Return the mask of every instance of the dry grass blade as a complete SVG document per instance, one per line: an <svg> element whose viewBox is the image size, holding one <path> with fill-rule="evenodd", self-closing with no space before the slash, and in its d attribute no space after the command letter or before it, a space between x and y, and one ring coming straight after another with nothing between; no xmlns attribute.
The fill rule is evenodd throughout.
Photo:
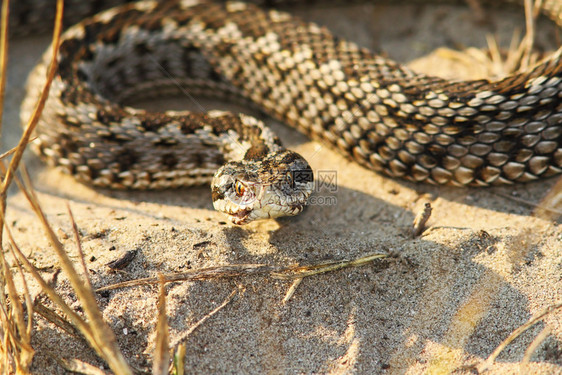
<svg viewBox="0 0 562 375"><path fill-rule="evenodd" d="M520 374L524 375L529 373L528 369L528 365L530 361L533 354L541 343L546 339L551 332L550 328L546 325L541 332L536 336L526 350L523 359L520 364Z"/></svg>
<svg viewBox="0 0 562 375"><path fill-rule="evenodd" d="M241 264L237 265L221 266L207 268L168 275L163 276L166 283L181 281L189 281L211 279L228 278L251 275L268 274L274 270L281 270L281 268L260 264ZM96 289L96 292L111 290L128 287L136 286L149 285L158 283L159 279L154 277L150 277L118 283Z"/></svg>
<svg viewBox="0 0 562 375"><path fill-rule="evenodd" d="M23 317L24 311L18 295L15 289L11 272L8 268L3 268L5 271L3 276L8 286L8 293L11 303L4 303L5 297L0 307L2 327L2 339L1 351L3 355L3 361L0 365L0 369L2 373L11 373L15 372L23 374L28 374L30 365L33 358L34 351L30 344L31 336L26 330L27 325Z"/></svg>
<svg viewBox="0 0 562 375"><path fill-rule="evenodd" d="M57 358L56 360L60 363L62 367L71 372L80 374L89 375L109 375L106 372L92 365L77 359L65 360L66 359Z"/></svg>
<svg viewBox="0 0 562 375"><path fill-rule="evenodd" d="M82 337L77 329L69 322L54 311L44 305L40 301L36 301L33 306L36 313L48 321L64 331L68 334L75 337Z"/></svg>
<svg viewBox="0 0 562 375"><path fill-rule="evenodd" d="M10 358L15 361L16 371L19 373L28 373L34 355L34 351L31 345L31 338L33 315L33 306L32 301L24 275L20 264L17 261L12 247L11 252L16 264L17 269L22 279L23 290L21 293L17 291L15 284L14 275L6 259L6 253L2 250L0 256L2 290L7 292L9 303L4 292L0 293L1 299L1 316L2 326L5 330L2 336L4 340L1 347L1 351L4 357L3 366L0 363L0 369L3 372L10 372L11 364ZM25 310L20 300L20 293L26 303L27 309L27 321L25 318ZM0 222L4 223L3 213L0 210Z"/></svg>
<svg viewBox="0 0 562 375"><path fill-rule="evenodd" d="M333 261L306 266L300 266L288 267L280 271L274 272L271 275L276 278L283 279L295 279L302 278L351 267L356 267L364 265L374 261L375 260L389 257L389 254L383 253L373 253L373 254L350 260Z"/></svg>
<svg viewBox="0 0 562 375"><path fill-rule="evenodd" d="M1 12L0 35L0 135L2 128L3 106L5 93L7 64L8 36L8 27L9 5L9 0L3 0L2 3Z"/></svg>
<svg viewBox="0 0 562 375"><path fill-rule="evenodd" d="M507 56L503 59L497 42L494 36L490 35L486 36L489 51L491 59L491 66L493 74L490 76L501 78L517 71L525 71L532 65L537 62L538 55L533 52L535 37L535 22L539 14L542 4L542 0L538 0L534 2L531 0L524 0L525 14L525 34L521 40L519 30L515 30L509 47L507 51Z"/></svg>
<svg viewBox="0 0 562 375"><path fill-rule="evenodd" d="M12 247L10 247L11 253L16 263L18 271L21 276L24 298L27 308L27 326L25 332L25 336L27 341L30 345L32 329L33 329L33 320L34 308L33 303L24 274L23 269L20 263L15 259L17 259Z"/></svg>
<svg viewBox="0 0 562 375"><path fill-rule="evenodd" d="M22 349L28 353L27 345L19 346L20 336L17 331L21 326L21 318L24 313L19 297L15 291L13 275L7 264L4 251L1 247L1 235L3 224L3 220L0 224L0 252L2 252L2 267L0 271L0 287L2 292L0 292L0 334L2 338L0 342L0 353L2 357L0 364L0 373L6 373L20 371L23 373L28 373L26 363L31 360L26 359L27 355L19 351ZM9 0L4 0L1 6L0 39L0 131L2 126L3 108L6 82L7 58L8 30ZM5 199L1 196L2 200L1 205L2 213L5 206ZM22 339L26 340L26 330L21 332ZM16 319L11 319L14 315ZM32 350L30 353L32 358Z"/></svg>
<svg viewBox="0 0 562 375"><path fill-rule="evenodd" d="M284 304L288 302L291 299L299 285L300 285L303 279L304 278L298 278L294 280L293 281L291 285L287 291L284 298L283 297L282 303Z"/></svg>
<svg viewBox="0 0 562 375"><path fill-rule="evenodd" d="M505 74L503 69L504 65L499 47L497 41L495 37L491 35L486 35L486 38L491 59L492 69L494 76L500 76Z"/></svg>
<svg viewBox="0 0 562 375"><path fill-rule="evenodd" d="M33 350L31 346L32 306L31 300L24 282L24 297L27 301L28 311L28 322L24 330L22 318L23 312L19 298L15 292L12 275L3 256L3 265L2 290L6 290L5 286L8 286L8 294L12 302L9 315L7 309L8 305L3 292L0 302L2 306L2 318L6 320L2 326L7 329L12 321L11 315L16 317L15 324L2 335L4 360L0 366L0 370L10 372L9 358L13 358L16 363L16 372L21 373L27 373L33 357ZM26 130L14 152L14 156L6 173L0 189L0 245L2 242L4 223L4 215L6 204L6 193L29 140L44 106L52 80L56 71L56 59L62 26L63 0L57 0L57 7L55 28L53 36L53 55L49 69L49 75L37 106ZM2 1L2 17L0 37L0 120L2 116L6 75L8 11L9 1ZM18 328L18 335L13 331ZM12 246L15 244L11 238Z"/></svg>
<svg viewBox="0 0 562 375"><path fill-rule="evenodd" d="M86 284L87 289L92 290L92 286L88 274L88 270L84 259L84 255L83 251L80 237L77 225L70 207L67 202L67 209L69 216L71 220L74 236L77 247L78 252L82 267L83 273L83 278L87 285Z"/></svg>
<svg viewBox="0 0 562 375"><path fill-rule="evenodd" d="M88 283L84 281L76 271L70 258L64 249L64 247L55 234L39 204L38 200L34 192L30 187L29 177L24 169L22 172L25 182L25 186L22 186L22 190L36 215L39 219L42 225L46 235L59 260L61 267L68 277L73 288L76 293L89 320L87 324L88 328L86 337L92 346L101 357L105 359L112 370L118 374L132 374L117 344L115 336L109 327L103 320L102 315L99 309L93 292Z"/></svg>
<svg viewBox="0 0 562 375"><path fill-rule="evenodd" d="M558 193L562 187L562 180L559 180L556 184L543 199L539 204L520 198L511 195L498 192L492 192L492 194L496 195L515 202L527 205L535 208L533 215L540 218L554 220L558 217L562 215L562 211L557 209L561 197Z"/></svg>
<svg viewBox="0 0 562 375"><path fill-rule="evenodd" d="M0 281L2 288L0 295L0 320L2 323L0 331L3 339L0 346L0 352L4 360L0 364L0 373L10 373L14 372L14 365L17 373L25 374L29 373L29 368L33 359L34 351L31 345L31 337L33 322L33 305L21 264L17 262L17 259L13 247L10 247L11 253L16 264L16 267L22 279L23 292L18 292L15 285L14 274L11 270L6 258L6 252L0 247ZM24 299L27 307L27 321L25 317L26 312L20 299L21 296ZM3 210L0 210L0 225L3 226L4 220Z"/></svg>
<svg viewBox="0 0 562 375"><path fill-rule="evenodd" d="M526 34L522 46L523 51L521 59L521 69L526 70L530 64L535 35L533 11L533 0L524 0L525 11L526 29Z"/></svg>
<svg viewBox="0 0 562 375"><path fill-rule="evenodd" d="M158 319L156 329L156 346L153 360L152 375L166 375L168 371L170 355L169 354L169 336L166 311L166 301L165 280L163 276L159 274L159 279L160 287L158 301Z"/></svg>
<svg viewBox="0 0 562 375"><path fill-rule="evenodd" d="M497 357L505 348L510 343L524 332L535 324L543 320L547 316L552 313L562 308L562 302L557 304L550 306L544 310L544 311L530 319L527 322L516 329L504 340L500 344L486 360L476 366L477 371L481 373L489 369L492 365Z"/></svg>
<svg viewBox="0 0 562 375"><path fill-rule="evenodd" d="M53 34L52 51L52 57L47 72L47 79L42 89L40 97L29 121L19 142L13 157L9 165L8 170L5 176L0 189L0 196L2 200L2 211L5 207L6 192L12 181L16 170L21 160L24 151L29 141L41 114L48 96L49 90L57 69L57 58L62 28L63 4L63 0L57 0L55 26Z"/></svg>
<svg viewBox="0 0 562 375"><path fill-rule="evenodd" d="M20 296L16 288L12 273L6 260L3 250L0 257L6 289L11 303L2 305L4 327L9 328L10 337L9 337L12 348L18 371L23 373L27 373L33 359L34 351L31 345L31 324L33 317L33 310L31 300L22 270L18 262L18 269L21 276L22 276L24 289L23 294L28 310L27 323L24 316L25 310L20 300Z"/></svg>
<svg viewBox="0 0 562 375"><path fill-rule="evenodd" d="M199 327L206 321L222 309L229 303L230 303L236 294L240 286L232 291L228 297L218 307L214 309L202 318L195 324L186 331L177 339L176 339L172 345L174 347L179 344L186 341L189 336Z"/></svg>
<svg viewBox="0 0 562 375"><path fill-rule="evenodd" d="M478 22L485 22L486 20L486 13L482 6L482 5L479 0L466 0L467 5L469 6L473 13L475 18Z"/></svg>
<svg viewBox="0 0 562 375"><path fill-rule="evenodd" d="M174 355L172 373L174 375L184 375L184 366L186 350L186 345L183 343L179 343L174 353Z"/></svg>
<svg viewBox="0 0 562 375"><path fill-rule="evenodd" d="M413 222L412 234L412 238L418 237L425 230L425 226L431 215L432 211L431 204L428 202L424 204L424 208L418 212Z"/></svg>
<svg viewBox="0 0 562 375"><path fill-rule="evenodd" d="M521 71L525 70L534 63L533 51L535 36L535 22L542 4L542 0L535 1L533 5L533 0L524 0L526 29L525 34L518 46L511 46L508 52L508 56L505 62L505 69L506 73L513 72L517 70Z"/></svg>
<svg viewBox="0 0 562 375"><path fill-rule="evenodd" d="M52 301L57 305L70 320L74 326L78 328L83 335L88 339L92 336L89 327L84 320L69 307L64 301L61 296L57 294L53 287L50 286L43 278L35 267L29 261L16 244L8 227L5 228L5 229L14 252L21 263L40 285L42 290L48 297Z"/></svg>
<svg viewBox="0 0 562 375"><path fill-rule="evenodd" d="M166 283L172 282L227 278L255 275L269 275L279 279L295 279L338 270L345 268L362 266L375 260L390 257L385 253L375 253L366 256L351 260L323 262L306 266L273 266L261 264L243 264L211 267L163 276ZM159 278L150 277L112 284L107 286L96 289L96 292L111 290L129 287L155 284L159 282Z"/></svg>
<svg viewBox="0 0 562 375"><path fill-rule="evenodd" d="M562 216L562 212L560 209L562 206L562 179L559 178L556 183L547 193L542 199L540 203L533 205L535 208L533 215L543 219L555 221Z"/></svg>
<svg viewBox="0 0 562 375"><path fill-rule="evenodd" d="M0 155L0 160L4 159L5 158L10 155L12 155L17 150L17 146L1 154ZM38 138L35 136L29 140L28 144L34 141L34 140ZM0 107L1 109L1 105Z"/></svg>

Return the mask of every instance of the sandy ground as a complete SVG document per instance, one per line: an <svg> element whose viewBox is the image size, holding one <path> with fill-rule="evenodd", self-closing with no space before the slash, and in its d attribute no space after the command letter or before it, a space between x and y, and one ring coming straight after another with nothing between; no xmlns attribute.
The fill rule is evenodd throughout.
<svg viewBox="0 0 562 375"><path fill-rule="evenodd" d="M266 277L248 277L225 280L169 284L167 297L170 332L172 341L219 304L237 287L244 289L230 304L196 330L187 340L186 367L190 373L399 373L445 373L485 359L508 334L546 307L562 300L562 229L558 223L533 217L533 208L504 196L539 202L554 184L554 179L523 185L485 189L464 189L411 184L377 175L354 164L325 146L308 140L288 127L272 123L286 145L307 157L315 171L331 171L337 175L337 191L318 194L332 200L311 206L299 218L265 221L241 227L230 225L220 213L213 211L209 187L157 192L128 192L91 189L44 165L31 152L25 159L47 216L70 253L77 254L65 205L71 206L80 231L92 283L97 287L127 280L218 265L257 263L277 265L304 264L326 260L360 257L375 252L394 251L403 261L384 260L360 267L304 279L288 303L281 302L291 283ZM522 25L520 12L493 12L486 23L479 22L469 9L439 6L366 6L296 12L303 17L329 26L337 33L407 63L440 47L484 46L485 32L497 32L505 46L515 25ZM146 286L116 290L99 295L99 306L114 331L124 355L137 371L150 369L154 335L157 288ZM526 348L545 326L552 332L532 357L531 374L562 374L562 313L558 312L520 337L501 354L491 373L517 373ZM18 112L26 76L49 41L45 37L12 40L2 145L6 149L15 145L20 134ZM37 317L33 343L36 353L33 370L38 374L65 373L50 355L77 358L103 368L104 364L82 340L73 338ZM9 200L8 221L20 245L48 279L60 266L22 194L14 191ZM434 208L428 229L420 238L410 239L411 220L427 201ZM465 68L436 62L433 57L414 62L416 68L443 75L461 75ZM139 254L123 272L111 273L105 264L136 248ZM64 275L58 277L57 288L74 307L80 309ZM539 29L539 48L550 48L554 39L552 29Z"/></svg>

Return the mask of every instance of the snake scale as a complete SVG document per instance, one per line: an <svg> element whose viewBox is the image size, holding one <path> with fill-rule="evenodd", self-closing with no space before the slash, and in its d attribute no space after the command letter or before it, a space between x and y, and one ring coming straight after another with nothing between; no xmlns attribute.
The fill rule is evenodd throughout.
<svg viewBox="0 0 562 375"><path fill-rule="evenodd" d="M216 111L206 113L184 112L150 112L125 105L132 99L166 94L186 86L191 94L246 98L264 112L333 147L361 165L386 175L424 183L481 186L530 181L562 172L562 48L533 68L496 81L483 80L455 82L420 74L331 34L326 28L299 20L287 13L241 2L178 1L145 1L112 8L81 22L65 31L60 49L59 66L37 133L35 149L52 164L59 166L85 183L112 188L165 188L212 182L214 207L228 214L239 225L256 219L296 214L302 210L313 187L312 171L302 156L283 148L276 136L258 120L245 115ZM50 52L46 52L43 61L31 74L22 113L29 113L42 85ZM544 0L543 11L562 25L562 1Z"/></svg>

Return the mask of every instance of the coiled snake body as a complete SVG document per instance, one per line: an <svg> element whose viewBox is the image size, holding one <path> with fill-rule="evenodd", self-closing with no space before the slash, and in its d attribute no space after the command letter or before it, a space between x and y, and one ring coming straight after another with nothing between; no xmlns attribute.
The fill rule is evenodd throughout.
<svg viewBox="0 0 562 375"><path fill-rule="evenodd" d="M169 111L155 114L123 105L133 98L167 93L178 85L189 87L190 92L217 95L235 95L251 100L263 111L334 147L361 165L390 176L427 183L478 186L529 181L562 171L562 110L561 49L535 68L495 82L486 81L454 82L417 73L330 34L325 28L293 18L290 14L239 2L216 3L185 0L158 2L146 1L107 10L74 26L65 33L60 50L59 67L38 131L36 150L54 164L59 165L85 183L116 188L157 188L206 183L213 177L213 198L216 208L229 214L236 224L258 219L300 213L312 188L312 174L306 161L296 153L285 150L272 132L252 117L222 112L198 113ZM23 112L29 112L45 77L45 64L41 64L32 72ZM544 10L560 24L562 1L545 1Z"/></svg>

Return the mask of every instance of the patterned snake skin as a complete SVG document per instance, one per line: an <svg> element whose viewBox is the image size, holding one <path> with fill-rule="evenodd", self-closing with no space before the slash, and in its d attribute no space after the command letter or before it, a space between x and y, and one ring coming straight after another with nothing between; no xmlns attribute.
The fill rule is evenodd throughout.
<svg viewBox="0 0 562 375"><path fill-rule="evenodd" d="M177 84L188 88L189 94L247 98L264 112L337 149L361 165L390 176L426 183L481 186L530 181L562 172L562 48L536 67L492 83L486 80L455 82L420 74L332 35L327 29L295 18L286 13L239 2L218 3L185 0L161 2L142 2L111 9L86 20L66 31L61 47L60 64L38 132L37 151L50 161L90 184L120 188L154 188L207 183L219 167L227 161L245 158L259 163L270 152L286 152L273 134L258 121L247 116L218 112L206 114L175 112L153 113L125 106L130 100L177 92ZM29 91L21 112L29 113L47 69L41 63L30 76ZM298 168L310 168L298 155L270 157L266 165L269 169L298 160ZM562 25L562 0L543 1L544 12ZM214 198L222 200L225 192L214 183ZM310 180L296 181L292 174L285 183L310 185ZM263 164L255 164L255 171L265 168Z"/></svg>

